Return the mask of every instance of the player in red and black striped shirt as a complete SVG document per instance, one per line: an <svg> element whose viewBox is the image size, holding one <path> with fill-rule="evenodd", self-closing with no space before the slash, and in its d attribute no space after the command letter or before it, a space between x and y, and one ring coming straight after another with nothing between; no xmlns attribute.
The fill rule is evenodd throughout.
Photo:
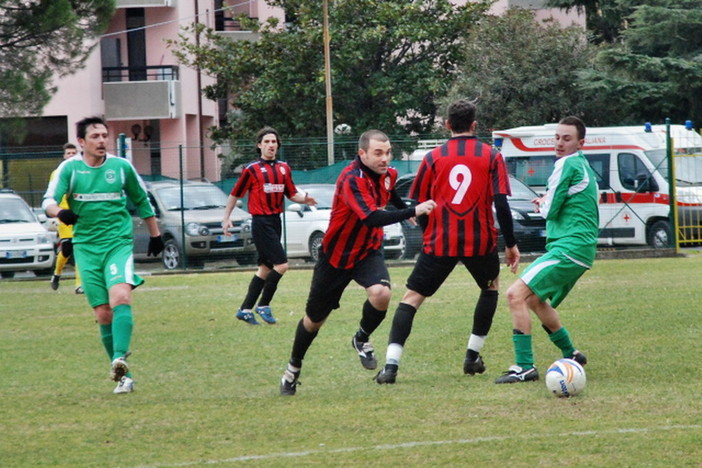
<svg viewBox="0 0 702 468"><path fill-rule="evenodd" d="M414 208L407 208L394 189L398 171L389 166L392 155L390 142L386 134L377 130L369 130L360 137L358 156L340 175L337 181L329 226L323 239L318 262L315 267L305 315L298 324L289 363L281 381L280 390L282 395L294 395L303 359L322 325L332 311L340 306L339 302L346 287L353 280L366 289L368 298L363 307L359 330L352 338L352 345L366 369L375 369L377 364L369 337L385 318L391 295L389 274L381 251L384 226L431 212L435 204L430 200L421 203ZM389 201L399 209L390 212L384 209Z"/></svg>
<svg viewBox="0 0 702 468"><path fill-rule="evenodd" d="M249 286L247 295L236 314L237 318L253 325L259 325L252 311L257 299L261 296L255 309L264 321L270 324L277 323L271 312L270 303L276 290L279 281L288 269L288 259L281 242L282 225L280 217L284 204L284 196L295 202L313 205L316 201L303 192L298 192L293 181L291 169L288 164L276 159L277 152L281 145L280 137L275 129L266 126L257 133L257 151L260 155L259 159L248 164L229 195L222 224L225 234L231 229L230 215L236 204L237 200L249 193L248 208L252 216L252 235L258 254L258 269Z"/></svg>
<svg viewBox="0 0 702 468"><path fill-rule="evenodd" d="M433 295L460 261L468 270L481 290L480 296L473 315L473 327L468 342L463 372L471 375L484 372L485 366L480 354L496 311L498 295L499 259L497 251L497 237L492 208L494 204L498 221L506 244L505 253L506 262L514 274L517 270L520 254L514 237L512 219L507 197L510 193L508 174L501 154L474 136L476 107L468 100L459 100L449 105L446 125L452 136L447 142L428 153L421 163L409 196L418 201L433 199L437 205L427 220L423 238L423 248L407 283L408 289L395 312L387 351L385 368L375 377L378 383L394 383L405 343L410 334L415 314L425 298Z"/></svg>

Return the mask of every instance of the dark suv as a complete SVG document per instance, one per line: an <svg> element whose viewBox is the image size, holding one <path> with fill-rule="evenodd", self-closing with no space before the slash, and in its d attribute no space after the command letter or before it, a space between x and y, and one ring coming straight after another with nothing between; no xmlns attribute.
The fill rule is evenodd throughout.
<svg viewBox="0 0 702 468"><path fill-rule="evenodd" d="M509 177L512 195L508 198L512 214L515 235L521 253L532 252L540 252L545 250L546 236L546 220L539 214L534 212L534 205L530 202L539 195L529 187L511 175ZM416 174L407 174L398 178L395 188L397 192L410 207L417 203L408 198L411 186L414 181ZM420 228L412 226L406 221L402 224L407 244L414 246L418 243L417 252L421 249L422 239L422 232ZM500 251L504 249L504 242L501 235L497 238ZM499 225L495 219L495 223L499 231Z"/></svg>

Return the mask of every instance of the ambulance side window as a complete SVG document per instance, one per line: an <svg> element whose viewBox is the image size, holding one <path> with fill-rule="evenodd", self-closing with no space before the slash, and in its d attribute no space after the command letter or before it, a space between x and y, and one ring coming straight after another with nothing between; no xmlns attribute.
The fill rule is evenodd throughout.
<svg viewBox="0 0 702 468"><path fill-rule="evenodd" d="M505 158L508 172L527 185L532 186L546 186L549 176L553 170L554 156L530 156L526 157L517 156Z"/></svg>
<svg viewBox="0 0 702 468"><path fill-rule="evenodd" d="M635 191L637 190L639 184L642 181L650 179L651 174L650 173L644 164L635 154L629 153L620 153L618 156L618 168L620 181L624 189Z"/></svg>
<svg viewBox="0 0 702 468"><path fill-rule="evenodd" d="M591 167L595 173L599 190L606 190L610 188L610 176L609 178L610 170L610 159L609 154L588 154L586 157Z"/></svg>

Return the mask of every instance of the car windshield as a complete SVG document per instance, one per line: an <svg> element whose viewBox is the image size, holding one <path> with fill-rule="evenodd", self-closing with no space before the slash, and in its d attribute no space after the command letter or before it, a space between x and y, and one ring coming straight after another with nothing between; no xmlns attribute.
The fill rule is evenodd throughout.
<svg viewBox="0 0 702 468"><path fill-rule="evenodd" d="M298 189L306 192L317 201L316 209L331 209L332 207L335 188L335 184L328 184L328 186L319 186L321 185L313 186L300 186Z"/></svg>
<svg viewBox="0 0 702 468"><path fill-rule="evenodd" d="M4 199L0 205L0 224L19 223L33 223L37 221L34 215L23 200L10 198L8 199Z"/></svg>
<svg viewBox="0 0 702 468"><path fill-rule="evenodd" d="M510 185L512 194L508 199L521 200L525 200L530 201L538 197L538 194L529 187L514 177L510 176Z"/></svg>
<svg viewBox="0 0 702 468"><path fill-rule="evenodd" d="M227 197L220 189L215 186L191 186L185 185L183 188L183 204L182 206L184 210L202 210L224 208L226 205ZM181 210L181 196L180 187L167 187L158 189L158 194L167 211L177 211Z"/></svg>

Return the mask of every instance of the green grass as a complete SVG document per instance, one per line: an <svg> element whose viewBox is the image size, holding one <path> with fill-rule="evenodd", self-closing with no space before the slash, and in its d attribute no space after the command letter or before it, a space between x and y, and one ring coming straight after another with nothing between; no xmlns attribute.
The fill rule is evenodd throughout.
<svg viewBox="0 0 702 468"><path fill-rule="evenodd" d="M420 466L698 466L702 458L701 331L699 292L702 281L702 254L684 258L597 261L559 309L576 345L588 355L588 385L583 394L569 400L550 397L542 382L496 386L492 381L512 363L511 322L503 296L484 353L488 369L485 375L470 377L462 375L462 362L477 290L466 271L457 268L436 296L427 300L415 320L396 385L380 386L371 381L374 372L362 369L348 342L358 323L365 294L359 286L351 285L308 353L296 397L279 397L278 382L288 359L296 325L303 313L312 271L292 268L282 281L273 306L279 325L252 327L232 318L250 281L251 271L154 276L134 294L135 326L131 360L138 391L129 395L112 395L113 383L108 380L109 363L100 343L94 319L83 297L74 295L67 282L58 293L51 291L47 281L1 281L0 288L0 464L5 467L54 466L132 467L333 465ZM409 267L393 267L394 296L388 316L373 338L382 363L394 308L402 294ZM541 372L560 355L539 327L535 325L535 357ZM511 284L515 277L503 269L501 291Z"/></svg>

